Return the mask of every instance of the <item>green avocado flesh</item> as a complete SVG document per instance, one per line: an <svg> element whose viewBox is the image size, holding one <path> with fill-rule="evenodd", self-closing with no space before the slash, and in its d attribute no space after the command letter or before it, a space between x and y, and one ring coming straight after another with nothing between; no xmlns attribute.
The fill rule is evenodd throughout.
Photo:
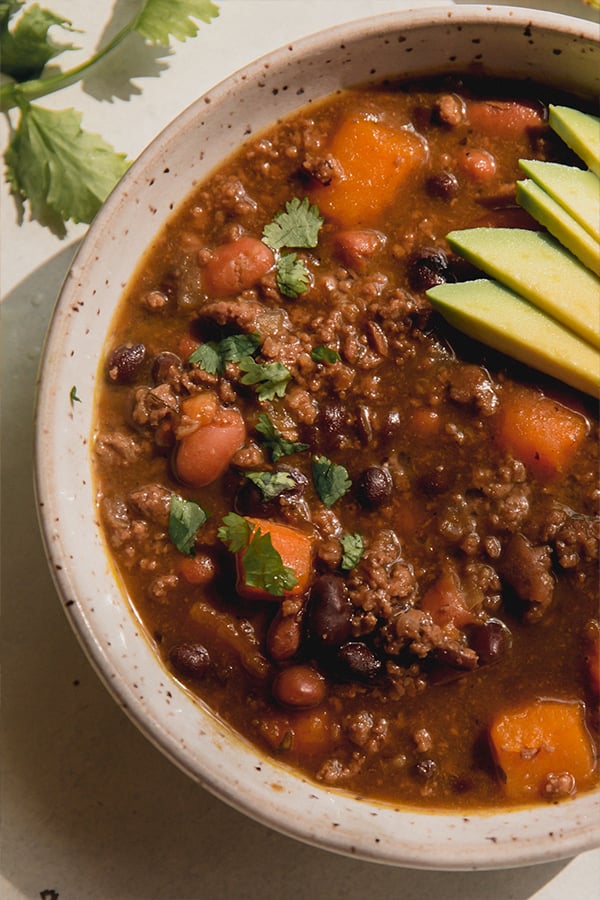
<svg viewBox="0 0 600 900"><path fill-rule="evenodd" d="M587 267L600 276L600 241L594 237L584 228L554 199L541 187L531 179L517 182L517 202L525 209Z"/></svg>
<svg viewBox="0 0 600 900"><path fill-rule="evenodd" d="M594 238L600 242L600 179L591 171L561 164L536 160L520 160L519 164L524 173L535 182Z"/></svg>
<svg viewBox="0 0 600 900"><path fill-rule="evenodd" d="M451 325L466 334L534 368L592 396L600 397L600 352L568 328L511 290L493 280L479 279L470 282L440 284L426 291L429 300Z"/></svg>
<svg viewBox="0 0 600 900"><path fill-rule="evenodd" d="M600 278L578 260L549 234L525 229L483 227L450 232L447 239L451 247L483 271L554 317L596 347L600 347Z"/></svg>
<svg viewBox="0 0 600 900"><path fill-rule="evenodd" d="M549 125L584 162L590 170L600 177L600 118L568 107L549 105Z"/></svg>

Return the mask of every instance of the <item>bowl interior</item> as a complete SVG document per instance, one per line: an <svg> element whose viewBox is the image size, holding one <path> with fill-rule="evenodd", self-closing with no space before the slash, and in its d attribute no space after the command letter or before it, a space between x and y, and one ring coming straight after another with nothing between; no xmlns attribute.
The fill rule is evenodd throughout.
<svg viewBox="0 0 600 900"><path fill-rule="evenodd" d="M366 803L347 794L325 790L261 757L175 682L160 663L128 605L106 555L97 520L89 453L98 364L116 305L136 263L164 221L198 181L251 134L294 109L343 87L391 76L411 76L436 70L463 71L473 67L487 73L540 81L578 94L597 95L600 84L600 48L593 25L559 16L509 8L448 6L387 14L329 30L279 50L241 70L196 101L148 147L115 190L90 229L68 275L51 324L41 366L36 425L36 481L41 523L50 566L65 610L93 665L117 700L151 741L194 779L232 805L277 830L328 849L386 863L438 869L491 868L520 865L574 855L599 843L600 795L588 794L567 805L482 815L426 814ZM69 401L74 385L81 404Z"/></svg>

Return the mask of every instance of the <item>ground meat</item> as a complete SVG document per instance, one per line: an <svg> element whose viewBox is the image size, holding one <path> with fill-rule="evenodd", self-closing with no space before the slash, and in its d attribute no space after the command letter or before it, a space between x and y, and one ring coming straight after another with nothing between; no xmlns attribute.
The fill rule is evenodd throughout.
<svg viewBox="0 0 600 900"><path fill-rule="evenodd" d="M133 436L122 432L111 432L98 435L95 442L95 455L106 464L115 465L124 465L131 464L137 461L142 450L139 440Z"/></svg>
<svg viewBox="0 0 600 900"><path fill-rule="evenodd" d="M171 492L158 484L148 484L132 492L129 496L129 502L137 513L142 517L164 528L168 527L171 504Z"/></svg>
<svg viewBox="0 0 600 900"><path fill-rule="evenodd" d="M413 595L416 585L414 574L410 565L402 559L401 545L393 531L384 531L377 535L356 568L352 571L348 580L349 594L354 606L379 618L388 619L394 615L398 608L406 606L407 599Z"/></svg>
<svg viewBox="0 0 600 900"><path fill-rule="evenodd" d="M473 669L477 664L477 653L452 635L452 627L442 628L434 623L430 614L419 609L408 609L397 616L393 622L393 635L387 650L397 655L404 647L416 657L422 659L433 653L439 659L456 668Z"/></svg>
<svg viewBox="0 0 600 900"><path fill-rule="evenodd" d="M144 387L139 388L135 391L133 408L131 413L132 421L139 426L155 429L163 419L173 413L177 413L179 409L179 399L170 385L165 383L152 388Z"/></svg>
<svg viewBox="0 0 600 900"><path fill-rule="evenodd" d="M439 98L433 105L433 110L432 115L434 121L453 128L463 123L466 119L466 109L465 104L461 97L456 94L448 94Z"/></svg>

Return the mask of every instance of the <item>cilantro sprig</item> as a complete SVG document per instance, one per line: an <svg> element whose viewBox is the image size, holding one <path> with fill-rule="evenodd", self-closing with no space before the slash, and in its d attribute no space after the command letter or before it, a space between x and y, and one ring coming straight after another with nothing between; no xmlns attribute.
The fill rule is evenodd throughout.
<svg viewBox="0 0 600 900"><path fill-rule="evenodd" d="M307 290L310 284L310 275L305 263L295 252L277 253L285 248L313 248L317 246L320 229L324 221L316 205L311 205L307 197L302 199L295 197L286 203L285 209L277 213L273 220L263 228L262 241L272 250L278 254L276 260L276 281L279 289L283 295L294 299Z"/></svg>
<svg viewBox="0 0 600 900"><path fill-rule="evenodd" d="M313 482L318 495L322 501L327 507L331 507L349 491L352 484L347 470L344 466L336 464L322 455L313 457L312 468Z"/></svg>
<svg viewBox="0 0 600 900"><path fill-rule="evenodd" d="M171 497L168 532L170 540L184 555L193 555L196 538L200 528L206 521L208 517L206 512L196 503L174 494Z"/></svg>
<svg viewBox="0 0 600 900"><path fill-rule="evenodd" d="M263 532L260 527L254 526L245 518L235 513L229 513L223 519L223 524L218 530L218 538L234 553L243 553L243 576L245 585L264 590L272 596L281 596L287 591L291 590L298 582L293 569L284 565L280 554L273 546L271 536L268 531Z"/></svg>
<svg viewBox="0 0 600 900"><path fill-rule="evenodd" d="M259 489L264 500L267 501L274 499L284 492L294 489L296 486L296 482L290 473L283 471L260 471L258 472L248 472L246 477Z"/></svg>
<svg viewBox="0 0 600 900"><path fill-rule="evenodd" d="M365 548L363 539L359 532L353 533L344 533L340 540L342 548L342 557L340 566L342 570L349 571L355 567L363 557Z"/></svg>
<svg viewBox="0 0 600 900"><path fill-rule="evenodd" d="M304 451L308 449L309 445L304 443L291 441L285 438L276 427L270 418L266 413L260 413L257 418L255 427L260 436L259 440L270 453L272 462L275 463L282 457Z"/></svg>
<svg viewBox="0 0 600 900"><path fill-rule="evenodd" d="M260 346L261 340L259 335L254 333L248 334L243 333L228 336L218 342L210 341L200 345L189 357L189 363L199 366L210 374L222 374L227 362L239 362L244 358L253 356Z"/></svg>
<svg viewBox="0 0 600 900"><path fill-rule="evenodd" d="M245 357L239 361L240 370L245 373L241 379L242 384L254 387L259 400L272 400L276 397L283 398L288 383L291 378L291 372L285 365L279 362L258 363L251 357Z"/></svg>
<svg viewBox="0 0 600 900"><path fill-rule="evenodd" d="M5 152L6 177L21 213L27 205L30 216L62 238L68 221L89 223L129 164L125 154L119 153L100 136L82 130L81 115L73 109L48 109L32 103L37 99L80 81L91 68L121 45L129 35L135 33L148 45L170 46L171 37L181 41L196 35L199 21L209 23L220 11L211 0L143 0L134 16L107 42L81 63L69 69L57 68L53 61L63 53L77 49L73 43L57 43L50 33L58 29L71 33L76 30L71 21L59 14L21 0L3 0L0 4L0 69L3 79L0 89L0 110L9 114L12 137ZM53 62L52 72L46 71L49 62Z"/></svg>

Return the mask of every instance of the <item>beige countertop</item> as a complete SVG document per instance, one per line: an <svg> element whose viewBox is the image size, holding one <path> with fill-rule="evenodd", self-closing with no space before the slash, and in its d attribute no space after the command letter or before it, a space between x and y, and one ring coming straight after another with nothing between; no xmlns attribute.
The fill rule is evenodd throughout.
<svg viewBox="0 0 600 900"><path fill-rule="evenodd" d="M508 871L457 873L388 868L323 852L275 833L236 812L195 785L144 739L106 692L69 629L48 572L37 527L32 485L32 414L36 374L43 338L57 293L85 227L74 227L62 242L31 221L18 225L14 206L3 183L1 194L2 481L1 664L0 899L41 898L48 900L132 900L331 898L373 898L491 900L593 900L600 897L600 849L571 860ZM85 93L79 84L43 101L56 109L72 105L84 112L84 127L100 134L134 158L162 127L195 98L231 72L270 49L334 23L410 5L386 0L217 0L221 16L159 63L163 72L137 78L129 99L103 100L103 81L120 76L118 59L89 78ZM49 3L85 31L72 39L83 46L101 33L113 5L112 0L53 0ZM598 14L578 0L534 4L597 20ZM2 141L6 142L7 128L2 122Z"/></svg>

